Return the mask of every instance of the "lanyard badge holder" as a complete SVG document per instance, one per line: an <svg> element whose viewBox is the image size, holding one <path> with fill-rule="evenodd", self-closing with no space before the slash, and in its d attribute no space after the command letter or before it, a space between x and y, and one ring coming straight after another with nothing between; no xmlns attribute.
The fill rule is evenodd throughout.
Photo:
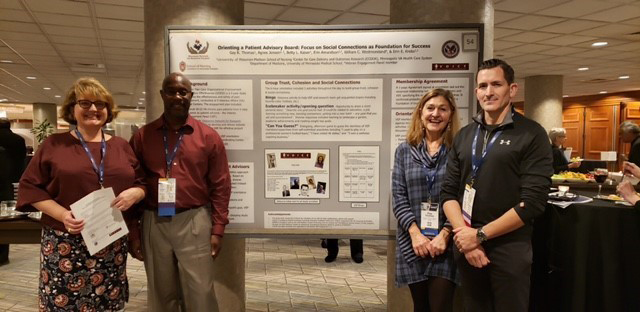
<svg viewBox="0 0 640 312"><path fill-rule="evenodd" d="M181 131L177 142L170 154L169 149L167 133L166 127L164 130L163 137L165 150L166 170L166 174L165 178L159 178L158 183L158 217L171 217L176 215L176 197L177 183L175 178L171 178L171 168L176 155L183 138L183 134Z"/></svg>
<svg viewBox="0 0 640 312"><path fill-rule="evenodd" d="M477 140L480 133L480 125L478 125L472 144L472 169L471 182L466 184L465 185L465 189L463 197L462 210L462 215L466 226L471 226L471 221L476 191L473 185L479 170L485 160L486 156L498 137L502 134L502 130L497 132L486 146L480 158L477 157Z"/></svg>
<svg viewBox="0 0 640 312"><path fill-rule="evenodd" d="M426 175L428 191L429 191L429 199L421 204L421 208L420 229L422 234L429 237L434 237L438 235L440 222L439 217L439 202L432 202L431 196L434 184L436 183L436 179L440 162L440 159L444 158L444 145L442 145L439 153L439 157L436 163L435 169L431 175L429 175L426 166L423 166Z"/></svg>

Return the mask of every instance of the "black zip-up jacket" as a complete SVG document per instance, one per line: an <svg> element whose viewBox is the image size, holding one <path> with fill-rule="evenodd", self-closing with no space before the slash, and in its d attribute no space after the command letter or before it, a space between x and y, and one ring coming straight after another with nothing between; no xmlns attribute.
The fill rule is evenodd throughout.
<svg viewBox="0 0 640 312"><path fill-rule="evenodd" d="M476 228L484 225L500 217L512 207L526 225L512 232L498 238L503 239L530 240L533 220L544 212L553 173L551 148L544 128L537 123L512 110L500 126L490 131L487 141L491 140L499 130L503 130L489 151L475 179L473 186L476 191L472 214L472 226ZM479 158L484 150L486 130L482 111L477 116L473 118L474 122L466 126L457 134L448 158L447 171L441 192L441 204L449 200L457 200L461 206L466 182L470 184L472 169L472 145L477 128L480 126L476 147L476 154ZM524 207L520 207L519 202L524 202Z"/></svg>

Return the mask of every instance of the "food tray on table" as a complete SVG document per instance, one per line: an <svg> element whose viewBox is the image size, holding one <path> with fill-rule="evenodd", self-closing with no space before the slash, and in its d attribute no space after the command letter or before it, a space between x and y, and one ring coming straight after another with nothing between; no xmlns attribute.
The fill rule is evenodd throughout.
<svg viewBox="0 0 640 312"><path fill-rule="evenodd" d="M595 180L592 174L587 174L571 172L560 172L562 173L555 174L551 177L553 182L556 183L566 182L575 183L595 183Z"/></svg>

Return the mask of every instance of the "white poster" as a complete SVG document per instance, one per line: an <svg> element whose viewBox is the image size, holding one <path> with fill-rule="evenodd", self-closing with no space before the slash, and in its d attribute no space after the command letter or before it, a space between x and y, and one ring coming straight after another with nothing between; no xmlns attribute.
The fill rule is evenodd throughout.
<svg viewBox="0 0 640 312"><path fill-rule="evenodd" d="M392 80L392 108L408 108L413 109L428 90L439 88L448 90L452 92L458 108L469 108L469 103L470 87L468 78L441 78L396 78Z"/></svg>
<svg viewBox="0 0 640 312"><path fill-rule="evenodd" d="M281 199L281 203L285 200L324 198L329 198L330 154L328 149L310 150L271 150L267 149L264 154L265 168L265 192L266 198L274 198Z"/></svg>
<svg viewBox="0 0 640 312"><path fill-rule="evenodd" d="M226 149L233 150L253 150L253 121L252 80L204 80L192 79L192 90L194 94L191 104L190 111L190 115L217 130L224 142Z"/></svg>
<svg viewBox="0 0 640 312"><path fill-rule="evenodd" d="M339 151L339 165L340 180L339 187L340 201L367 202L375 202L379 201L379 169L380 165L379 158L379 146L340 146Z"/></svg>
<svg viewBox="0 0 640 312"><path fill-rule="evenodd" d="M375 212L340 212L318 211L269 211L264 213L264 226L268 229L362 229L368 229L375 230L379 229L379 213Z"/></svg>
<svg viewBox="0 0 640 312"><path fill-rule="evenodd" d="M262 141L381 141L382 137L381 127L375 126L382 124L382 79L341 79L311 80L293 79L271 80L261 80L262 100Z"/></svg>
<svg viewBox="0 0 640 312"><path fill-rule="evenodd" d="M254 223L255 218L254 209L254 164L247 162L230 162L229 167L232 183L231 195L229 205L229 220L231 224L244 223Z"/></svg>

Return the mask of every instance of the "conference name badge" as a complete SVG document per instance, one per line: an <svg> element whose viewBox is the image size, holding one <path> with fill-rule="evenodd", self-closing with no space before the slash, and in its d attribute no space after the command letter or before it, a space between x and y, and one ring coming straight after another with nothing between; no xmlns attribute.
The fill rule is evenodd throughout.
<svg viewBox="0 0 640 312"><path fill-rule="evenodd" d="M158 216L163 217L173 217L176 213L176 207L175 203L176 193L176 178L160 178L158 182Z"/></svg>
<svg viewBox="0 0 640 312"><path fill-rule="evenodd" d="M471 185L467 184L466 184L463 198L462 211L464 221L467 226L471 226L471 219L473 207L474 199L475 199L476 191Z"/></svg>
<svg viewBox="0 0 640 312"><path fill-rule="evenodd" d="M429 202L423 202L421 208L421 220L420 225L421 233L426 236L433 237L437 236L439 227L439 204Z"/></svg>

